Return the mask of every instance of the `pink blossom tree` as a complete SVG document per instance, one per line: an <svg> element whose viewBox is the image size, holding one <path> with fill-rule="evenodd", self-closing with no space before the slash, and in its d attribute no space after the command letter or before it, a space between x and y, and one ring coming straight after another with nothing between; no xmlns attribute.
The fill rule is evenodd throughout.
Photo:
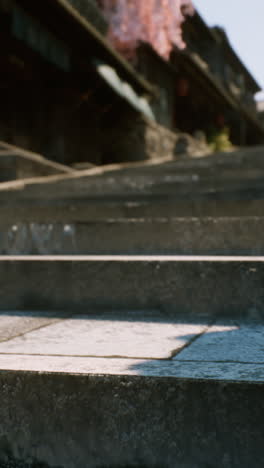
<svg viewBox="0 0 264 468"><path fill-rule="evenodd" d="M98 0L110 25L109 34L109 39L116 49L129 59L134 59L139 42L145 42L150 44L156 52L164 58L168 59L172 50L175 46L181 49L185 47L182 37L182 25L187 15L191 15L194 11L192 0Z"/></svg>

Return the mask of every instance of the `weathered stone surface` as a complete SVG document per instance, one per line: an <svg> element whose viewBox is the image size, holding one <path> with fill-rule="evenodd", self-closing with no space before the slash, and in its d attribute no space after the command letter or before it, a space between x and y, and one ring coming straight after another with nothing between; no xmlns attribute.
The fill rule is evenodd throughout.
<svg viewBox="0 0 264 468"><path fill-rule="evenodd" d="M1 448L0 461L12 457L28 463L37 460L51 467L56 466L67 468L133 466L173 468L202 468L207 467L248 468L254 459L255 468L262 468L263 439L262 434L264 409L263 400L263 385L255 383L242 383L186 380L182 379L121 376L97 376L27 373L1 371L0 376L1 400L0 412Z"/></svg>
<svg viewBox="0 0 264 468"><path fill-rule="evenodd" d="M264 342L263 325L253 324L249 325L234 326L227 330L226 327L218 326L211 327L208 333L205 334L189 348L184 350L177 355L175 359L183 360L190 361L188 360L203 361L213 361L221 363L232 362L258 363L264 365Z"/></svg>
<svg viewBox="0 0 264 468"><path fill-rule="evenodd" d="M176 200L172 198L152 200L150 198L126 199L80 200L54 200L48 202L37 199L29 201L12 202L11 200L5 201L0 197L0 211L1 219L11 223L24 222L47 223L62 222L66 224L77 222L81 222L102 221L102 219L118 219L122 218L133 219L169 217L210 217L214 218L223 217L237 217L238 213L240 217L262 217L264 208L264 200L198 200L194 201L182 200Z"/></svg>
<svg viewBox="0 0 264 468"><path fill-rule="evenodd" d="M146 257L135 256L73 257L0 258L0 282L1 308L13 310L39 307L43 310L36 314L7 312L0 315L0 327L4 341L0 345L0 467L31 468L38 466L67 468L102 467L222 468L262 468L264 403L263 398L264 370L263 347L264 259L260 257ZM128 215L147 216L143 223L148 229L155 249L161 234L165 237L167 225L151 215L167 217L181 209L189 213L213 212L229 214L263 213L263 200L240 201L236 191L230 199L211 202L205 200L189 203L168 197L140 197L87 200L85 194L100 186L99 178L87 190L84 183L78 193L78 179L73 190L75 199L59 200L53 208L44 196L41 203L33 196L35 188L20 206L20 221L63 221L72 229L69 222L98 219L101 231L92 231L91 237L103 235L102 219L106 212L122 218L108 234L115 237L118 228L126 227L122 235L135 237L140 219L134 224L124 218ZM169 237L186 236L181 245L206 246L205 234L211 230L214 239L209 246L226 246L232 236L231 249L252 244L261 245L261 224L247 220L185 220L181 228L175 223ZM176 167L171 174L163 173L163 181L154 175L155 183L170 183L171 191L177 182ZM45 315L50 308L86 313L68 319L58 313ZM228 177L232 186L233 175L226 166L221 173ZM123 174L124 187L132 184L134 178ZM193 172L186 169L184 185L189 183ZM108 176L109 188L119 182L117 178ZM147 175L138 181L147 185L151 177ZM146 243L139 232L137 246ZM252 173L248 177L252 181L261 173ZM13 211L15 204L10 199L9 211ZM82 225L82 237L86 236L86 227ZM249 319L246 323L239 319L244 315ZM196 322L187 319L196 314ZM104 314L94 315L99 308ZM159 222L163 229L158 233ZM206 177L210 177L208 165Z"/></svg>
<svg viewBox="0 0 264 468"><path fill-rule="evenodd" d="M104 375L121 375L140 376L161 378L168 377L178 379L209 380L217 381L246 382L255 382L264 383L264 363L222 362L200 361L160 360L125 359L119 358L110 359L110 358L70 356L58 356L15 354L0 354L0 369L5 370L75 374Z"/></svg>
<svg viewBox="0 0 264 468"><path fill-rule="evenodd" d="M15 332L6 336L5 341L0 344L0 369L5 369L50 372L60 372L84 374L135 375L165 377L260 382L264 382L263 337L263 322L222 320L222 325L210 325L208 321L191 320L177 322L171 318L166 320L156 311L123 311L122 314L101 313L100 315L67 317L66 314L54 314L53 322L41 322L45 317L44 312L23 312L24 319L31 319L30 326L26 327L21 319L22 313L2 314L0 318L0 328L15 328Z"/></svg>
<svg viewBox="0 0 264 468"><path fill-rule="evenodd" d="M141 115L133 115L130 121L121 121L117 131L113 129L110 148L112 162L120 163L119 162L124 160L124 153L126 156L126 161L143 161L147 159L158 163L159 162L174 158L176 150L176 144L178 136L175 132L171 131L167 128ZM125 167L121 165L116 167L117 173ZM104 168L102 168L101 175L105 174ZM140 163L144 168L144 163Z"/></svg>
<svg viewBox="0 0 264 468"><path fill-rule="evenodd" d="M179 199L188 197L193 200L197 197L202 198L227 199L232 197L233 199L238 196L251 199L262 196L264 191L263 180L264 171L254 170L252 175L247 169L244 174L240 174L235 171L229 175L225 173L217 172L213 174L200 174L196 172L186 173L177 172L174 176L169 170L168 174L164 173L144 174L136 175L132 172L127 175L111 173L98 176L92 173L82 177L79 170L79 176L73 179L69 177L55 181L49 180L45 181L37 180L25 185L21 191L19 184L10 185L14 190L9 194L11 201L17 195L25 199L31 199L35 197L41 198L45 200L57 198L71 199L101 197L103 192L106 197L138 197L151 196L156 197L173 196ZM1 197L7 198L7 193L3 191L4 185L1 192Z"/></svg>
<svg viewBox="0 0 264 468"><path fill-rule="evenodd" d="M126 200L85 200L85 202L81 200L55 200L51 203L38 200L33 201L7 202L1 202L0 196L0 210L1 218L7 222L11 223L24 222L48 223L61 222L67 224L75 222L81 222L102 221L102 219L133 219L169 217L191 217L202 218L237 217L238 211L241 218L246 217L263 217L264 204L263 200L223 200L218 201L214 200L181 201L169 200L156 200L154 204L150 199Z"/></svg>
<svg viewBox="0 0 264 468"><path fill-rule="evenodd" d="M115 164L104 167L83 171L69 177L67 176L52 177L25 182L23 189L17 184L8 185L1 187L2 197L4 196L4 192L17 191L20 197L27 198L41 197L45 199L54 197L74 198L101 195L115 196L162 195L167 194L181 196L199 195L218 198L228 193L236 193L251 192L247 195L254 199L255 192L263 193L263 148L237 152L229 156L219 155L192 161L173 161L173 147L178 136L152 123L139 118L138 124L141 132L135 132L135 121L133 117L132 124L124 124L134 128L132 134L137 138L128 139L128 130L125 129L126 138L122 145L122 140L113 136L113 145L117 140L119 147L112 150L118 155L133 150L135 160L144 159L148 153L148 145L150 155L153 159L153 163ZM144 141L138 142L139 133ZM128 158L133 160L133 153ZM11 192L9 197L16 195ZM153 141L154 135L157 141ZM49 191L45 188L49 185Z"/></svg>
<svg viewBox="0 0 264 468"><path fill-rule="evenodd" d="M264 255L264 242L262 234L264 229L264 217L208 218L164 218L166 217L152 218L123 218L65 223L53 222L16 222L9 224L4 221L0 222L0 254L18 255L37 254L68 254L72 255L93 254L162 254L227 255Z"/></svg>
<svg viewBox="0 0 264 468"><path fill-rule="evenodd" d="M159 309L165 316L169 313L178 314L217 314L222 315L263 314L263 305L264 293L263 289L264 263L263 257L230 257L124 256L115 256L15 257L1 256L0 261L0 293L2 298L1 309L8 309L52 309L81 310L87 313L93 308L148 309Z"/></svg>
<svg viewBox="0 0 264 468"><path fill-rule="evenodd" d="M248 468L250 461L254 459L254 467L262 468L262 432L264 412L263 396L264 374L263 349L263 322L253 323L221 319L221 324L204 326L195 321L177 323L172 320L165 320L155 311L142 313L140 329L138 312L131 311L128 319L119 320L116 314L110 319L107 314L92 317L82 316L49 325L36 331L25 330L22 338L15 337L0 345L0 466L19 468L84 468L136 466L142 468L162 467L199 468L209 467ZM94 355L107 344L115 353L120 328L126 335L126 341L119 340L124 358L86 357L81 355L86 345L94 347ZM155 345L156 358L132 359L127 357L127 349L142 347L151 356ZM173 348L179 339L182 345L176 350L177 358L160 359L166 341ZM239 343L245 341L246 346L242 349ZM96 327L99 332L94 340ZM39 323L36 315L35 326ZM160 326L160 336L156 327ZM216 354L209 349L216 349Z"/></svg>
<svg viewBox="0 0 264 468"><path fill-rule="evenodd" d="M169 358L196 337L207 329L207 325L176 323L169 320L163 322L158 318L133 318L133 313L123 317L112 315L108 318L100 316L78 316L48 327L37 329L4 343L0 343L0 353L28 354L39 355L52 355L118 357L131 358L164 359ZM0 328L1 326L1 315L0 317Z"/></svg>
<svg viewBox="0 0 264 468"><path fill-rule="evenodd" d="M42 328L55 323L69 317L69 313L59 312L45 311L45 313L33 312L28 312L21 311L15 310L17 311L12 311L0 312L0 342L10 340L11 338L20 336L30 331Z"/></svg>

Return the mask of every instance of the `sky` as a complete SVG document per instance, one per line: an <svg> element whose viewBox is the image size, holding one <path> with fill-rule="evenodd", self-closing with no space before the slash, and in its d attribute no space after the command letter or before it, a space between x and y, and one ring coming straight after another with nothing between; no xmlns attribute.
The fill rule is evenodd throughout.
<svg viewBox="0 0 264 468"><path fill-rule="evenodd" d="M223 27L228 35L231 45L257 81L262 89L264 89L264 0L192 0L198 11L208 25L212 26L217 24ZM264 92L256 98L264 99Z"/></svg>

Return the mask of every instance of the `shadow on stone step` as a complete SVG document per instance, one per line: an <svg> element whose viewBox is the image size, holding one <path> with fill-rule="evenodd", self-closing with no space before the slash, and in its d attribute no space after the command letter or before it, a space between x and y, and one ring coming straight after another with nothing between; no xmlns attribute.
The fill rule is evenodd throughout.
<svg viewBox="0 0 264 468"><path fill-rule="evenodd" d="M45 463L39 462L26 463L22 461L22 462L15 459L9 459L1 463L1 459L0 462L0 468L63 468L65 467L58 466L54 467L49 465ZM166 465L157 465L153 466L141 465L104 465L97 468L166 468Z"/></svg>
<svg viewBox="0 0 264 468"><path fill-rule="evenodd" d="M175 315L172 311L165 314L160 310L156 309L136 309L100 308L82 309L77 311L71 310L64 311L60 310L50 310L48 307L41 310L14 310L0 311L0 317L13 319L13 318L52 319L60 319L69 318L86 321L110 321L133 322L135 321L144 323L159 322L157 323L206 324L214 322L214 317L210 314L205 314L201 315L197 314L188 314L187 318L185 313ZM224 319L224 324L229 319Z"/></svg>
<svg viewBox="0 0 264 468"><path fill-rule="evenodd" d="M60 465L54 466L37 460L25 461L20 460L12 456L12 450L6 437L2 437L0 440L0 468L65 468ZM150 468L150 467L146 465L136 464L131 465L101 465L96 468ZM151 468L161 468L166 468L166 465L152 465Z"/></svg>
<svg viewBox="0 0 264 468"><path fill-rule="evenodd" d="M263 332L263 322L246 320L241 323L232 320L218 322L203 333L195 335L191 334L176 336L177 341L183 341L183 347L178 347L172 352L170 360L165 360L161 362L155 359L151 360L141 360L129 366L129 370L135 372L137 375L161 377L166 376L173 376L183 379L214 380L245 382L264 382L264 368L263 347L264 343Z"/></svg>
<svg viewBox="0 0 264 468"><path fill-rule="evenodd" d="M22 461L19 461L15 459L10 459L10 458L3 462L2 463L0 459L0 468L64 468L60 466L50 466L45 463L39 462L38 461L30 463L26 463Z"/></svg>

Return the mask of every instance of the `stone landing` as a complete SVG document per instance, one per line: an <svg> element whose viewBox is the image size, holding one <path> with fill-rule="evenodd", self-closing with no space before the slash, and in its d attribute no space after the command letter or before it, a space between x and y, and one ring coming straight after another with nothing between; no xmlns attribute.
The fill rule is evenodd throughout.
<svg viewBox="0 0 264 468"><path fill-rule="evenodd" d="M82 315L53 312L1 312L0 317L0 379L1 395L0 416L0 466L68 468L123 467L201 468L210 467L245 468L249 466L262 467L263 459L264 323L257 321L216 319L212 318L178 319L165 319L155 310L127 310L120 313L107 311L96 314Z"/></svg>
<svg viewBox="0 0 264 468"><path fill-rule="evenodd" d="M126 310L117 312L111 311L98 313L91 311L89 315L47 311L35 312L0 312L0 368L4 370L79 373L83 374L138 375L146 376L244 381L264 381L264 324L258 319L248 321L244 318L235 320L221 319L208 316L172 319L163 317L159 311Z"/></svg>

